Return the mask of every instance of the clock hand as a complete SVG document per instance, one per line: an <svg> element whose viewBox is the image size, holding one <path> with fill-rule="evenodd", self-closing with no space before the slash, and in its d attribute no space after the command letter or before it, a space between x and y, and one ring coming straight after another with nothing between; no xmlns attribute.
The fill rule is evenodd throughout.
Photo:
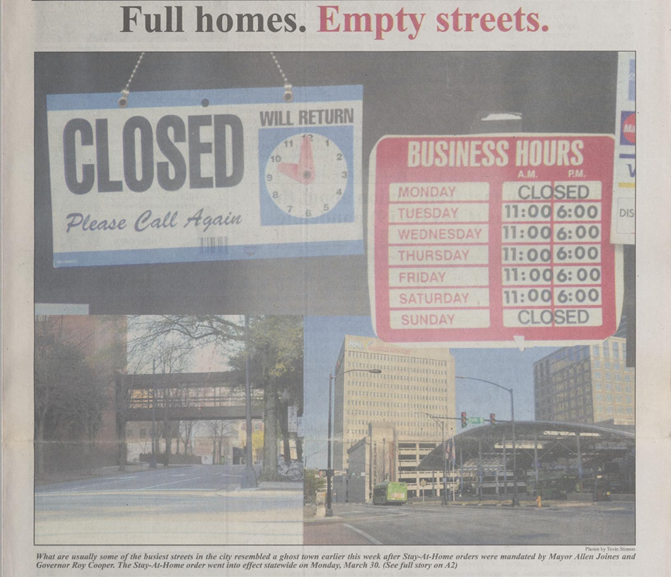
<svg viewBox="0 0 671 577"><path fill-rule="evenodd" d="M315 169L311 141L308 136L304 136L302 139L298 165L298 170L304 184L309 184L313 182L315 178Z"/></svg>
<svg viewBox="0 0 671 577"><path fill-rule="evenodd" d="M301 183L303 182L299 168L298 164L280 162L277 167L279 171L292 179L297 181Z"/></svg>

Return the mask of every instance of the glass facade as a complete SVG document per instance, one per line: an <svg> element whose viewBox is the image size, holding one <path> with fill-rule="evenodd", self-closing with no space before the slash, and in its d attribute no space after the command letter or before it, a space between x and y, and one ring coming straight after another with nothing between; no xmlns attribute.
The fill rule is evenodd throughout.
<svg viewBox="0 0 671 577"><path fill-rule="evenodd" d="M633 383L635 379L635 369L625 367L626 346L625 339L620 337L611 337L600 345L565 347L534 363L535 412L536 420L585 423L595 423L612 419L615 424L634 425L634 395L611 394L613 390L617 393L622 391L622 386L618 383ZM628 392L633 392L633 387L627 384Z"/></svg>

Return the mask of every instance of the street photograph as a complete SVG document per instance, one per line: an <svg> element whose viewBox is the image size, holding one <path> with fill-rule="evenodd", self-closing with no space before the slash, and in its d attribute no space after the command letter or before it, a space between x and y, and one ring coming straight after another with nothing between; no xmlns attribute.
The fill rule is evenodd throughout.
<svg viewBox="0 0 671 577"><path fill-rule="evenodd" d="M305 544L462 545L635 545L635 448L634 393L635 369L627 365L625 320L616 334L599 344L524 350L421 348L388 344L374 337L369 317L307 317L306 322L306 405Z"/></svg>
<svg viewBox="0 0 671 577"><path fill-rule="evenodd" d="M287 316L81 316L37 315L35 325L35 544L300 544L302 540L303 443L297 427L303 411L303 318Z"/></svg>

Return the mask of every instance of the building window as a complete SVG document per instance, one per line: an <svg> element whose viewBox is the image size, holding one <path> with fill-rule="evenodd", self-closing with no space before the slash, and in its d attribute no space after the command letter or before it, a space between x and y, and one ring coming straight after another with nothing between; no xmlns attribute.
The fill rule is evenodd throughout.
<svg viewBox="0 0 671 577"><path fill-rule="evenodd" d="M139 434L140 432L140 438L144 438L147 436L147 432L146 428L140 428Z"/></svg>
<svg viewBox="0 0 671 577"><path fill-rule="evenodd" d="M597 357L600 356L600 349L599 345L593 345L592 348L592 352L593 356Z"/></svg>

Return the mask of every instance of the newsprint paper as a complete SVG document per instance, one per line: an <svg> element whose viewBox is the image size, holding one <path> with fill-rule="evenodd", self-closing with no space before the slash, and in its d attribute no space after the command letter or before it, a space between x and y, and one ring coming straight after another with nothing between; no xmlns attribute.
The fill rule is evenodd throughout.
<svg viewBox="0 0 671 577"><path fill-rule="evenodd" d="M2 574L7 576L424 575L669 576L670 524L670 261L669 204L670 9L664 0L412 1L2 0Z"/></svg>

